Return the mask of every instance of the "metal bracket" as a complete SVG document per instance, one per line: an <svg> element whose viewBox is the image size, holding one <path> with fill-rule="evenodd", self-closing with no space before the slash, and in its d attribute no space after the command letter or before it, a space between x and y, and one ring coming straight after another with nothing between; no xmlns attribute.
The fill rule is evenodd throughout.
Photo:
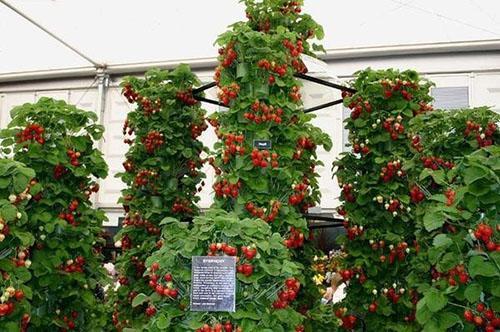
<svg viewBox="0 0 500 332"><path fill-rule="evenodd" d="M354 94L357 90L334 83L307 75L306 74L296 73L294 76L301 79L342 91L346 91ZM223 107L228 107L228 106L216 100L209 99L199 95L200 93L217 85L216 82L210 82L192 91L193 97L200 102L204 102L216 105ZM342 103L344 99L339 99L334 101L333 101L309 108L302 111L305 113L310 113L316 111Z"/></svg>

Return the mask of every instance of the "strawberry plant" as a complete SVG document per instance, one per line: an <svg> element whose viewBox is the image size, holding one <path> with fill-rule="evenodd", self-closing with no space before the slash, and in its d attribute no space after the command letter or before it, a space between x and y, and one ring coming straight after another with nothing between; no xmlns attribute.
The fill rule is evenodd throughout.
<svg viewBox="0 0 500 332"><path fill-rule="evenodd" d="M32 306L28 330L47 331L53 329L64 331L70 330L81 331L99 330L104 326L106 319L103 303L93 294L98 284L106 281L100 253L102 224L106 218L104 212L94 209L90 200L91 193L98 191L99 187L95 180L107 176L107 167L100 151L94 148L95 141L102 139L103 127L98 125L95 113L81 110L64 102L42 97L36 104L25 104L11 110L12 120L6 129L2 131L3 145L12 147L14 159L32 168L36 174L36 178L30 181L34 173L21 170L12 181L13 191L12 201L17 202L24 196L27 200L31 196L25 207L26 214L22 213L19 221L23 228L17 236L23 249L17 252L17 257L13 260L24 276L31 271L32 278L22 277L27 282L25 290ZM12 207L6 206L7 211L15 212ZM16 246L15 232L11 238ZM5 265L2 270L13 269ZM8 187L10 182L4 182Z"/></svg>
<svg viewBox="0 0 500 332"><path fill-rule="evenodd" d="M337 210L344 218L345 235L339 239L347 255L340 271L343 280L348 283L346 298L335 314L342 320L342 327L347 330L361 328L360 317L370 330L418 331L418 327L414 324L417 299L417 291L404 278L411 269L410 258L418 253L419 247L415 237L415 226L409 193L408 166L407 162L413 155L411 148L413 142L409 133L409 121L417 115L430 110L428 93L430 84L413 71L398 72L393 70L375 71L368 69L358 72L352 87L358 91L353 94L343 92L344 105L351 109L350 117L345 121L353 151L343 154L335 163L337 179L342 190L340 199L343 205Z"/></svg>
<svg viewBox="0 0 500 332"><path fill-rule="evenodd" d="M31 262L28 258L29 247L33 244L34 238L28 230L28 217L25 210L27 203L32 199L33 195L37 195L41 186L34 180L35 174L33 170L18 162L6 159L0 159L0 251L1 255L0 264L1 275L0 286L0 330L5 331L26 331L31 317L31 309L29 301L32 297L32 290L27 284L32 276L29 270Z"/></svg>
<svg viewBox="0 0 500 332"><path fill-rule="evenodd" d="M210 209L205 215L195 218L192 227L173 218L167 218L162 221L163 237L164 245L147 260L148 267L145 277L149 284L149 292L137 295L133 301L133 305L143 308L151 318L144 330L151 331L224 331L228 332L241 331L291 331L300 327L304 317L295 311L292 306L296 300L304 279L301 275L302 266L293 259L283 242L283 237L278 233L274 233L270 225L257 218L240 219L235 213L229 213L222 210ZM235 256L237 263L237 275L236 312L191 312L189 306L189 298L191 282L191 256Z"/></svg>
<svg viewBox="0 0 500 332"><path fill-rule="evenodd" d="M114 305L113 322L118 331L128 327L141 327L149 315L143 308L130 306L136 294L149 290L147 280L143 275L145 271L145 259L163 244L160 238L161 228L160 221L169 215L186 221L199 212L196 203L199 199L197 195L203 185L204 174L200 170L204 161L200 154L206 150L198 138L207 127L204 117L205 112L192 95L192 87L200 83L187 66L182 65L172 71L152 70L147 72L144 79L129 77L122 83L124 95L130 103L135 103L136 109L128 113L123 129L125 140L130 146L123 164L125 172L117 174L127 186L123 191L120 201L123 205L126 213L122 229L116 237L116 246L122 249L116 265L119 275L120 287L111 300Z"/></svg>
<svg viewBox="0 0 500 332"><path fill-rule="evenodd" d="M466 110L435 112L413 119L411 127L419 141L418 152L412 160L412 172L415 182L414 186L424 197L416 202L415 213L417 225L416 237L422 248L421 253L413 259L414 271L406 278L416 285L424 297L418 302L416 318L426 331L445 331L449 329L472 331L493 331L500 327L500 295L498 284L500 273L500 262L498 253L500 249L499 224L500 217L499 174L500 151L497 144L500 140L500 131L496 128L500 117L486 108Z"/></svg>
<svg viewBox="0 0 500 332"><path fill-rule="evenodd" d="M314 47L310 45L310 39L322 37L322 28L309 16L301 12L302 1L267 0L263 1L245 0L248 21L234 24L230 30L220 35L217 41L219 47L219 65L216 69L215 80L219 89L219 100L230 108L226 111L218 112L211 121L220 140L216 145L216 158L212 163L218 176L213 188L216 196L216 207L235 212L241 217L256 217L268 222L272 229L283 235L286 246L295 252L298 258L306 260L314 255L312 246L305 246L308 235L307 223L301 214L319 202L318 176L315 167L323 164L317 159L316 150L322 145L327 151L332 147L329 136L310 123L314 115L304 113L301 98L300 82L293 75L307 71L299 56L304 53L311 54ZM319 303L319 293L312 281L313 271L306 270L305 284L298 296L299 300L295 308L305 314L312 305ZM260 149L256 142L267 142L267 149Z"/></svg>

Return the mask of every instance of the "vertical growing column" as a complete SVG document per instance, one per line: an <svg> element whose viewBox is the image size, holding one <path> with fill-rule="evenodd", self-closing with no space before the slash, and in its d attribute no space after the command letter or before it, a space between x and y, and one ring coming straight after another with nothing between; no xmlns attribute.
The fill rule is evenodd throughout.
<svg viewBox="0 0 500 332"><path fill-rule="evenodd" d="M149 280L143 276L145 269L145 260L151 253L162 245L160 240L161 220L168 216L187 221L199 212L195 203L199 200L197 193L203 184L202 179L206 176L199 170L203 162L200 155L205 149L198 138L207 127L204 117L205 112L191 94L191 88L200 82L185 64L171 71L153 70L146 73L145 79L130 77L123 84L123 93L130 103L136 103L136 109L129 113L125 122L123 132L129 136L125 140L130 146L123 164L125 172L118 175L127 186L122 192L121 202L126 212L123 228L117 236L116 246L121 248L122 252L117 261L120 286L114 299L113 323L119 331L126 327L142 328L146 319L144 306L132 307L132 302L136 295L147 290Z"/></svg>
<svg viewBox="0 0 500 332"><path fill-rule="evenodd" d="M343 155L334 165L338 167L336 174L342 191L340 199L343 205L337 211L346 218L344 223L347 233L341 240L347 255L341 275L344 281L348 282L347 295L336 315L342 319L344 329L350 330L359 325L357 317L361 317L370 329L408 331L419 330L415 325L415 306L418 300L413 284L406 279L412 268L409 258L417 254L419 249L415 240L416 224L409 194L410 184L407 174L408 169L412 167L413 146L418 143L409 133L409 122L415 115L433 109L427 104L431 99L428 95L430 84L413 71L400 72L392 70L380 71L365 70L358 73L353 86L358 92L352 95L344 94L344 104L352 110L350 118L345 121L353 151Z"/></svg>
<svg viewBox="0 0 500 332"><path fill-rule="evenodd" d="M99 187L95 180L107 176L107 167L100 151L94 148L94 143L102 137L104 128L96 123L97 117L93 112L86 112L64 102L42 97L36 104L27 104L14 108L11 112L12 120L7 129L3 131L3 137L13 137L3 140L4 145L13 145L14 159L27 165L36 172L37 192L27 206L27 226L34 239L34 245L23 251L17 262L27 267L28 260L32 262L29 268L32 273L32 278L29 282L32 311L30 329L48 331L53 329L83 331L101 330L105 324L106 318L103 302L94 295L97 285L106 281L100 253L102 224L106 218L103 212L93 208L89 198L93 192L97 192Z"/></svg>
<svg viewBox="0 0 500 332"><path fill-rule="evenodd" d="M214 164L218 176L214 185L217 206L229 211L234 211L242 217L257 217L268 223L274 231L280 232L287 247L295 252L298 260L310 255L312 248L303 247L308 235L307 223L301 214L319 202L320 195L315 167L321 164L316 155L317 146L322 146L328 151L332 145L329 136L309 123L315 116L303 113L299 80L294 77L294 73L303 73L307 70L300 58L301 53L312 55L312 50L320 47L310 45L309 40L316 37L320 40L323 36L322 28L308 14L301 14L302 1L281 1L276 0L256 1L245 1L248 21L235 23L230 30L220 35L217 42L221 47L219 51L219 65L214 76L219 90L219 100L230 109L218 113L212 122L220 140L216 146L217 157ZM301 280L305 285L300 294L298 307L304 314L310 305L319 302L316 288L311 285L311 276L306 273Z"/></svg>
<svg viewBox="0 0 500 332"><path fill-rule="evenodd" d="M35 174L33 170L20 163L7 159L0 159L0 251L2 255L0 262L0 270L1 274L0 285L0 330L5 331L26 331L31 317L31 309L29 301L32 292L27 283L31 277L29 270L32 262L27 258L29 255L29 247L34 243L34 238L28 227L28 219L25 209L27 203L40 191L40 185L34 180Z"/></svg>

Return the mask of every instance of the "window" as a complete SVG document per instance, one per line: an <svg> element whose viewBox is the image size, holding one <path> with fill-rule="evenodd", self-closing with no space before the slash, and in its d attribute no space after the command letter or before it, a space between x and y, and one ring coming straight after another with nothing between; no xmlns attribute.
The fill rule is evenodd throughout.
<svg viewBox="0 0 500 332"><path fill-rule="evenodd" d="M433 105L435 109L446 109L444 110L456 109L469 108L469 88L465 86L466 87L444 87L434 88L431 90L431 94L434 99Z"/></svg>

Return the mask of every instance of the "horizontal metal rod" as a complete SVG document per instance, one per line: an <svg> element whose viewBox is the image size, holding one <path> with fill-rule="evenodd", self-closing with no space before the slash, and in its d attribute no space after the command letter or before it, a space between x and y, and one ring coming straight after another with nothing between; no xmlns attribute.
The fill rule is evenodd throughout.
<svg viewBox="0 0 500 332"><path fill-rule="evenodd" d="M312 112L329 107L339 104L343 103L343 99L338 99L340 100L337 100L319 105L314 107L309 108L304 110L304 113L308 113Z"/></svg>
<svg viewBox="0 0 500 332"><path fill-rule="evenodd" d="M343 221L343 219L327 216L323 214L318 214L306 213L301 215L308 220L317 220L333 222L338 222L342 223Z"/></svg>
<svg viewBox="0 0 500 332"><path fill-rule="evenodd" d="M317 229L334 228L342 228L343 226L342 224L328 223L322 223L318 224L309 224L308 227L310 229Z"/></svg>
<svg viewBox="0 0 500 332"><path fill-rule="evenodd" d="M310 76L301 73L297 73L293 75L298 78L313 82L322 85L337 89L343 91L347 91L353 93L357 92L355 91L357 90L347 87L324 80Z"/></svg>
<svg viewBox="0 0 500 332"><path fill-rule="evenodd" d="M194 94L193 98L199 101L208 103L224 107L229 107L218 101L195 95Z"/></svg>
<svg viewBox="0 0 500 332"><path fill-rule="evenodd" d="M193 90L192 93L194 95L195 95L201 92L211 88L215 86L216 86L217 83L215 82L211 82Z"/></svg>

